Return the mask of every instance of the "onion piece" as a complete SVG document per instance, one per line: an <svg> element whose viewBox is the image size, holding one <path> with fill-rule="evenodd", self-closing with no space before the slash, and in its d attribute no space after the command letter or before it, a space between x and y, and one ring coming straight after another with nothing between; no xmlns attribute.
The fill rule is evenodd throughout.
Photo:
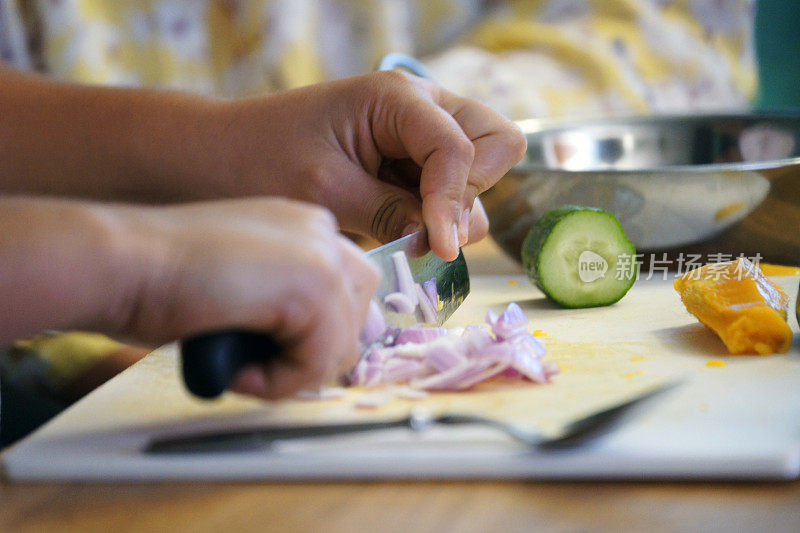
<svg viewBox="0 0 800 533"><path fill-rule="evenodd" d="M323 386L317 389L309 389L301 390L296 396L298 399L310 401L321 400L331 400L343 398L346 394L346 390L341 387L329 387Z"/></svg>
<svg viewBox="0 0 800 533"><path fill-rule="evenodd" d="M415 286L415 282L413 278L407 258L405 253L401 250L390 255L393 264L397 281L397 290L406 295L411 302L414 308L418 305L419 301Z"/></svg>
<svg viewBox="0 0 800 533"><path fill-rule="evenodd" d="M425 360L428 365L437 371L441 372L462 364L468 360L463 351L454 346L438 343L429 349L425 355Z"/></svg>
<svg viewBox="0 0 800 533"><path fill-rule="evenodd" d="M382 364L374 361L369 361L362 359L356 366L351 373L350 378L351 385L356 385L370 387L380 384L382 376Z"/></svg>
<svg viewBox="0 0 800 533"><path fill-rule="evenodd" d="M431 341L436 338L447 334L447 329L439 327L434 328L428 327L413 327L402 330L396 338L395 345L410 343L422 343Z"/></svg>
<svg viewBox="0 0 800 533"><path fill-rule="evenodd" d="M357 408L372 409L378 408L394 399L395 395L389 390L379 390L364 394L356 400L355 405Z"/></svg>
<svg viewBox="0 0 800 533"><path fill-rule="evenodd" d="M484 327L476 325L468 325L460 335L463 339L468 353L475 353L485 348L494 342L494 340L489 332Z"/></svg>
<svg viewBox="0 0 800 533"><path fill-rule="evenodd" d="M417 283L415 285L415 289L418 297L419 307L426 323L431 324L436 324L438 321L438 309L433 305L424 291L421 285Z"/></svg>
<svg viewBox="0 0 800 533"><path fill-rule="evenodd" d="M412 387L430 390L461 390L469 388L480 382L495 376L509 366L509 362L501 362L485 359L471 359L457 366L434 375L409 382Z"/></svg>
<svg viewBox="0 0 800 533"><path fill-rule="evenodd" d="M420 374L423 366L422 361L411 359L394 358L389 360L383 365L381 381L385 383L392 383L405 382Z"/></svg>
<svg viewBox="0 0 800 533"><path fill-rule="evenodd" d="M499 340L506 340L525 332L528 325L528 319L516 302L511 302L500 317L490 311L487 315L487 319L492 329L492 331Z"/></svg>
<svg viewBox="0 0 800 533"><path fill-rule="evenodd" d="M410 300L406 294L402 292L394 292L386 295L383 300L384 305L391 311L399 313L414 313L416 305L412 300Z"/></svg>
<svg viewBox="0 0 800 533"><path fill-rule="evenodd" d="M422 283L422 287L428 299L431 303L434 309L439 310L439 300L438 291L436 283L436 278L434 277Z"/></svg>
<svg viewBox="0 0 800 533"><path fill-rule="evenodd" d="M379 339L386 332L387 326L384 318L382 314L378 303L374 299L370 301L368 311L364 325L360 333L360 341L362 346L371 344Z"/></svg>

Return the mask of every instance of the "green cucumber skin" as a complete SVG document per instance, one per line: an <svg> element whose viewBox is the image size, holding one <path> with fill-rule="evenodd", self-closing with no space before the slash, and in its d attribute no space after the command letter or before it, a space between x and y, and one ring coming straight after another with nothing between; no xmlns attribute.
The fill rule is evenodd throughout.
<svg viewBox="0 0 800 533"><path fill-rule="evenodd" d="M566 215L579 209L600 210L593 208L583 208L579 206L569 205L564 205L550 210L545 213L536 221L526 237L522 247L522 253L523 265L529 278L542 290L538 272L539 255L547 238L556 224Z"/></svg>
<svg viewBox="0 0 800 533"><path fill-rule="evenodd" d="M580 295L576 298L563 298L547 284L547 280L542 278L540 274L542 270L542 260L541 253L544 249L556 226L572 215L593 211L613 219L615 223L620 224L613 214L598 208L570 205L564 205L548 211L539 218L529 232L522 246L522 260L527 276L547 297L559 305L566 308L585 308L607 306L615 303L625 296L635 280L632 275L629 284L620 288L619 293L616 297L608 298L601 301L583 301ZM621 229L621 246L629 251L631 256L635 256L635 248Z"/></svg>

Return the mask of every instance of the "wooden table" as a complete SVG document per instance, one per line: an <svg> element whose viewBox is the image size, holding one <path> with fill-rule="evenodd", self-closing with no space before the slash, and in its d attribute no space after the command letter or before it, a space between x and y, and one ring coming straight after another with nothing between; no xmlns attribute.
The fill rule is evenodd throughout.
<svg viewBox="0 0 800 533"><path fill-rule="evenodd" d="M285 484L52 485L0 486L0 530L9 532L38 531L215 531L427 531L436 532L463 531L771 531L800 531L800 484L701 484L461 482L388 482L384 483Z"/></svg>
<svg viewBox="0 0 800 533"><path fill-rule="evenodd" d="M338 483L186 483L101 485L0 483L0 531L234 531L241 530L310 531L606 531L800 531L800 483L722 483L460 482L390 482ZM494 244L484 243L467 253L473 272L518 272L518 265L499 254Z"/></svg>

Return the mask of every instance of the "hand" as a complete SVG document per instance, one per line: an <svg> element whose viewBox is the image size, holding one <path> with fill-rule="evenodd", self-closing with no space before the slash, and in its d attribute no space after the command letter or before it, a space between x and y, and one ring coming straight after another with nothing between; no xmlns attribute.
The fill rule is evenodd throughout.
<svg viewBox="0 0 800 533"><path fill-rule="evenodd" d="M234 101L222 106L223 133L218 136L223 148L231 151L218 157L232 161L233 175L229 176L233 194L269 193L282 195L323 205L332 210L344 230L371 236L384 243L427 225L432 251L448 261L457 257L459 245L484 237L489 225L477 195L489 188L523 156L526 147L525 138L514 124L478 102L454 95L426 80L398 72L381 72L303 88L271 96Z"/></svg>
<svg viewBox="0 0 800 533"><path fill-rule="evenodd" d="M368 303L377 287L378 274L356 246L338 234L334 218L325 209L280 199L253 199L153 209L122 208L124 225L135 243L133 250L145 250L147 276L133 287L136 293L122 332L134 337L159 342L222 329L243 329L270 332L286 347L284 357L266 366L244 370L235 382L232 389L272 399L288 395L306 386L317 385L358 362L358 335L365 319Z"/></svg>
<svg viewBox="0 0 800 533"><path fill-rule="evenodd" d="M109 88L58 83L0 66L0 187L4 192L56 195L123 201L166 202L208 200L223 197L278 195L323 205L333 212L344 230L388 241L421 226L428 226L431 248L444 259L454 259L458 245L484 237L489 225L476 196L496 182L525 152L525 139L515 125L484 105L454 95L428 81L398 72L380 72L272 95L231 101L158 90Z"/></svg>

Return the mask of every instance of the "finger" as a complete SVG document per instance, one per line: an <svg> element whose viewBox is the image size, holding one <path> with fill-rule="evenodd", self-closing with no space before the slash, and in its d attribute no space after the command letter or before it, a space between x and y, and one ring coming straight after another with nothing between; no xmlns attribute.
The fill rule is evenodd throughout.
<svg viewBox="0 0 800 533"><path fill-rule="evenodd" d="M335 373L349 340L345 325L350 314L347 309L348 305L332 294L322 296L331 302L323 302L317 305L316 312L308 314L307 322L293 332L287 341L287 329L279 331L281 341L286 347L284 354L268 364L257 367L261 375L257 379L243 371L234 384L249 393L268 399L274 399L291 396L304 389L315 388L328 381Z"/></svg>
<svg viewBox="0 0 800 533"><path fill-rule="evenodd" d="M463 211L462 201L474 154L473 145L454 118L430 99L430 94L439 90L434 88L427 92L417 89L400 93L390 93L390 97L407 99L405 105L394 105L395 112L390 116L377 112L373 125L373 133L378 149L385 155L396 158L409 157L422 168L419 189L422 200L422 218L429 231L429 238L432 250L443 259L452 260L457 257L459 242L457 230Z"/></svg>
<svg viewBox="0 0 800 533"><path fill-rule="evenodd" d="M338 276L335 285L326 284L328 289L318 295L315 304L317 311L311 319L295 334L285 357L261 369L261 376L246 373L236 382L236 386L249 393L271 399L291 395L303 389L317 386L330 381L341 373L356 364L359 356L359 335L367 314L369 301L376 290L379 279L379 271L366 258L360 248L344 237L336 236L334 244L337 248L339 260L337 265L332 269Z"/></svg>
<svg viewBox="0 0 800 533"><path fill-rule="evenodd" d="M358 361L360 355L359 350L359 337L365 323L370 301L375 294L380 280L380 272L376 266L366 258L362 250L348 239L341 237L340 242L343 249L343 269L346 286L349 290L352 307L352 316L348 323L350 336L348 343L337 365L337 370L341 372L351 369Z"/></svg>
<svg viewBox="0 0 800 533"><path fill-rule="evenodd" d="M488 235L489 225L488 217L485 210L479 198L475 198L471 211L469 223L468 243L474 243L479 241Z"/></svg>
<svg viewBox="0 0 800 533"><path fill-rule="evenodd" d="M442 91L440 97L440 105L452 114L474 146L475 153L465 187L464 195L462 200L465 211L459 223L459 238L461 242L469 241L469 227L472 217L468 214L469 208L478 195L492 186L515 164L523 157L527 146L524 136L515 124L481 103L454 95L446 91Z"/></svg>
<svg viewBox="0 0 800 533"><path fill-rule="evenodd" d="M439 104L450 113L473 144L475 152L465 188L464 206L470 206L477 195L483 192L493 185L514 165L523 157L527 146L525 137L517 125L485 105L470 99L462 98L442 89Z"/></svg>
<svg viewBox="0 0 800 533"><path fill-rule="evenodd" d="M235 386L238 390L269 399L290 396L305 388L317 387L335 377L342 360L351 358L358 350L358 332L366 306L364 293L374 289L376 274L363 257L356 261L356 253L337 232L316 227L312 216L309 229L301 245L285 246L291 256L292 270L286 274L291 286L277 300L280 311L277 319L271 319L263 328L272 331L276 339L284 348L282 356L259 367L260 377L249 370L236 379Z"/></svg>

